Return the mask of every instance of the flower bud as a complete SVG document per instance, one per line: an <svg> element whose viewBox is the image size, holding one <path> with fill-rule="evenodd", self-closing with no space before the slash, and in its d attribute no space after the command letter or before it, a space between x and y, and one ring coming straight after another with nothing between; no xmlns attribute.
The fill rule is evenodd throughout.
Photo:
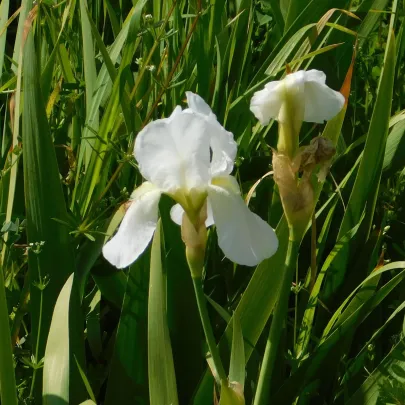
<svg viewBox="0 0 405 405"><path fill-rule="evenodd" d="M333 144L329 139L322 137L317 137L311 140L310 145L301 148L292 161L286 154L273 151L273 160L274 180L278 186L283 206L289 225L293 227L298 234L304 232L310 220L315 204L313 187L311 182L312 176L319 166L317 176L319 181L324 181L332 158L335 153L335 148Z"/></svg>
<svg viewBox="0 0 405 405"><path fill-rule="evenodd" d="M300 180L298 177L298 171L294 169L293 164L289 157L281 153L273 151L273 161L274 179L278 187L284 210L289 225L295 229L297 233L303 234L311 216L314 206L314 194L312 185L308 176L303 176Z"/></svg>

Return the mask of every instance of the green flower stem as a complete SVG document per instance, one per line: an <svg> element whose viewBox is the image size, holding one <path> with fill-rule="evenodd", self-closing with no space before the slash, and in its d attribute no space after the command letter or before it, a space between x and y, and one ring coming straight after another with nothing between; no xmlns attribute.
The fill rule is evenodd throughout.
<svg viewBox="0 0 405 405"><path fill-rule="evenodd" d="M11 342L11 338L9 324L9 318L6 297L6 293L3 272L0 267L0 386L1 390L0 393L1 403L5 405L17 405L17 394L15 377Z"/></svg>
<svg viewBox="0 0 405 405"><path fill-rule="evenodd" d="M271 380L273 375L275 362L278 352L279 344L288 310L288 301L292 282L296 267L296 262L301 238L296 238L293 231L290 229L289 241L279 294L278 301L275 308L268 338L267 340L265 352L260 372L259 379L254 401L254 405L266 405L269 403Z"/></svg>
<svg viewBox="0 0 405 405"><path fill-rule="evenodd" d="M199 275L198 277L192 277L196 297L201 320L206 339L211 356L220 381L226 381L227 377L220 357L211 325L206 304L207 304L205 295L203 291L202 279Z"/></svg>

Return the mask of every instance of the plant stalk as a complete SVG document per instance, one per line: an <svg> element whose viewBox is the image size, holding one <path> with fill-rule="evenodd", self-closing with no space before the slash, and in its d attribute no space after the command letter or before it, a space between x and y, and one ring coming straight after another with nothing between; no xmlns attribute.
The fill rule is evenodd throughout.
<svg viewBox="0 0 405 405"><path fill-rule="evenodd" d="M290 228L288 247L282 278L277 305L274 310L273 317L271 324L259 377L257 388L254 401L254 405L269 405L271 381L274 371L274 367L278 352L280 340L287 316L289 295L291 290L291 285L296 267L296 263L297 259L300 242L300 238L296 238L292 229Z"/></svg>
<svg viewBox="0 0 405 405"><path fill-rule="evenodd" d="M17 405L17 395L16 384L13 360L10 329L9 324L9 318L6 297L6 292L3 272L0 267L0 345L0 393L1 403L5 405Z"/></svg>
<svg viewBox="0 0 405 405"><path fill-rule="evenodd" d="M201 277L192 277L196 297L201 320L208 347L218 376L214 376L216 379L219 378L220 382L228 380L222 363L217 345L215 339L210 321L206 304L207 304L206 298L203 289L202 281Z"/></svg>

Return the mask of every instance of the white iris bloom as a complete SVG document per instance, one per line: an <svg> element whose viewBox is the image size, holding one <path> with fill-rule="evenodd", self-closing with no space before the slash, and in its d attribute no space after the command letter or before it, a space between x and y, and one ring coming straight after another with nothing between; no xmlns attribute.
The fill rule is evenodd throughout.
<svg viewBox="0 0 405 405"><path fill-rule="evenodd" d="M106 243L103 249L103 254L107 260L118 268L123 268L135 261L148 245L156 228L158 219L158 205L162 193L169 195L178 203L171 211L171 218L180 225L185 212L190 218L196 217L206 203L208 217L205 226L216 225L219 245L226 256L231 260L239 264L253 266L274 254L278 247L278 240L272 228L257 215L251 212L244 202L236 179L230 175L233 169L237 148L233 135L222 127L209 107L202 98L195 94L186 92L189 109L182 110L178 105L169 118L157 120L148 124L137 136L134 151L140 172L147 181L133 192L130 205L115 236Z"/></svg>
<svg viewBox="0 0 405 405"><path fill-rule="evenodd" d="M324 72L316 70L311 70L307 71L299 71L286 75L284 79L267 83L264 89L255 93L251 101L250 108L253 113L262 125L267 125L272 118L282 123L287 119L289 110L293 110L294 115L296 120L318 123L322 123L334 117L342 109L345 100L342 94L330 88L326 84L326 76Z"/></svg>

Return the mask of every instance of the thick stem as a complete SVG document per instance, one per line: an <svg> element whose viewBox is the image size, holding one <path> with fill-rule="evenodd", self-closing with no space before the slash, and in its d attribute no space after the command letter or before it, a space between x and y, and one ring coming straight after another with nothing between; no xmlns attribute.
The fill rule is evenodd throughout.
<svg viewBox="0 0 405 405"><path fill-rule="evenodd" d="M259 379L254 401L254 405L268 405L270 396L270 392L271 380L273 375L275 362L278 352L279 344L288 311L288 302L291 285L296 267L296 263L300 242L300 238L294 237L294 233L290 230L290 234L287 253L279 293L278 301L275 307L268 337L264 356L260 372Z"/></svg>
<svg viewBox="0 0 405 405"><path fill-rule="evenodd" d="M204 295L201 277L192 277L196 297L201 320L206 339L207 344L218 376L214 376L215 378L219 378L220 382L226 381L227 377L224 369L216 343L212 328L210 321L206 304L207 304L205 295Z"/></svg>
<svg viewBox="0 0 405 405"><path fill-rule="evenodd" d="M5 405L17 405L17 394L15 376L12 352L11 338L9 324L9 318L6 297L6 293L2 269L0 267L0 345L0 387L1 389L0 393L1 403Z"/></svg>

